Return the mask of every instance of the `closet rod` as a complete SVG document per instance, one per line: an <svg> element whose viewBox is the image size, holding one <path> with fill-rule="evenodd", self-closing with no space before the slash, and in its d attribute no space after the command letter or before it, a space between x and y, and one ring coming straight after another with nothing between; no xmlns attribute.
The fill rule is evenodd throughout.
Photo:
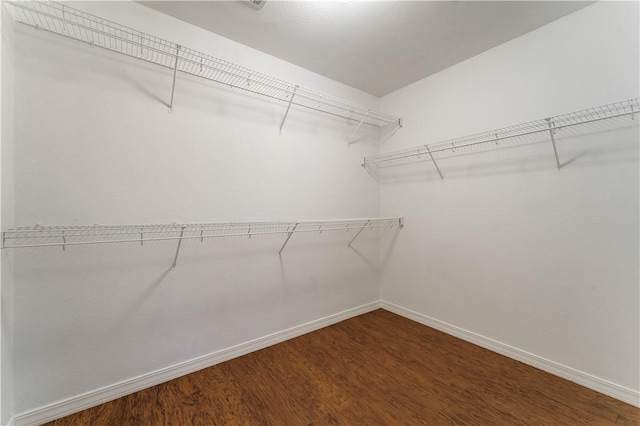
<svg viewBox="0 0 640 426"><path fill-rule="evenodd" d="M534 134L550 132L550 140L553 145L558 171L561 166L555 145L555 132L562 129L626 116L634 117L640 110L640 98L636 98L591 108L508 127L436 143L422 145L410 148L377 155L364 157L363 163L364 167L372 164L378 167L383 167L395 161L415 157L430 156L441 177L443 176L432 154L449 151L454 152L458 149L483 144L492 143L496 144L502 140L510 139Z"/></svg>
<svg viewBox="0 0 640 426"><path fill-rule="evenodd" d="M390 125L401 126L402 122L400 118L372 110L345 100L294 84L212 56L79 10L56 2L19 1L8 1L14 21L45 31L148 62L170 69L174 77L177 72L187 74L277 100L287 105L287 113L290 106L294 105L378 127ZM174 84L171 90L171 107L173 107Z"/></svg>

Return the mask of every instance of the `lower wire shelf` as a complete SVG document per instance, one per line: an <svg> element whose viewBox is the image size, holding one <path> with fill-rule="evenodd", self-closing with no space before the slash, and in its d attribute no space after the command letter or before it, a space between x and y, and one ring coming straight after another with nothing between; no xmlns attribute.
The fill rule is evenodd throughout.
<svg viewBox="0 0 640 426"><path fill-rule="evenodd" d="M2 249L58 247L65 251L67 246L125 243L138 243L142 245L146 242L178 240L178 244L172 268L176 266L182 240L197 239L201 241L205 239L227 237L243 237L250 238L257 235L268 235L285 234L286 238L279 251L280 255L294 233L320 233L328 231L356 232L348 243L349 247L365 229L403 227L403 219L399 217L386 217L384 218L373 218L303 221L237 222L213 223L123 225L63 226L49 226L17 227L2 232Z"/></svg>

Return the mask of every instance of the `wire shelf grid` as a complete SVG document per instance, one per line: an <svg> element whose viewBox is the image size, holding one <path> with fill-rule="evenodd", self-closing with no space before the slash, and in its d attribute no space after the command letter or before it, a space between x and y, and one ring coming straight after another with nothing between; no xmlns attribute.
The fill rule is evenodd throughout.
<svg viewBox="0 0 640 426"><path fill-rule="evenodd" d="M296 85L230 62L99 17L56 2L27 1L23 2L10 1L6 2L13 8L13 16L16 21L33 27L151 63L187 74L270 98L282 102L379 127L391 124L401 125L400 118L385 114L315 90Z"/></svg>
<svg viewBox="0 0 640 426"><path fill-rule="evenodd" d="M267 235L303 233L321 233L327 231L341 231L345 232L379 228L392 228L403 225L402 218L365 218L356 219L313 221L251 222L203 223L181 224L102 225L84 226L44 226L18 227L4 231L2 235L2 249L41 247L63 247L78 245L124 243L141 243L152 241L185 240L193 239L203 241L210 238L231 237L250 237L260 235Z"/></svg>
<svg viewBox="0 0 640 426"><path fill-rule="evenodd" d="M640 98L635 98L561 115L520 124L477 134L448 140L431 144L427 144L372 156L364 157L363 166L373 165L377 167L383 167L396 164L398 160L410 159L416 157L421 158L441 152L455 152L459 149L484 144L494 144L504 140L548 132L554 133L558 130L569 127L636 114L640 111Z"/></svg>

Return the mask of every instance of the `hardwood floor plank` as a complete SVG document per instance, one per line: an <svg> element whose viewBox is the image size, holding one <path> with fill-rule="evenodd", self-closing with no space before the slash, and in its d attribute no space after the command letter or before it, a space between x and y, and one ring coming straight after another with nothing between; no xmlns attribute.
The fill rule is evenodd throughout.
<svg viewBox="0 0 640 426"><path fill-rule="evenodd" d="M313 425L528 425L640 425L639 409L521 363L383 310L377 310L279 344L52 422L53 426L80 425Z"/></svg>
<svg viewBox="0 0 640 426"><path fill-rule="evenodd" d="M71 424L79 426L91 426L91 410L85 410L74 414L72 414L62 419L59 419L49 423L50 424L55 426Z"/></svg>

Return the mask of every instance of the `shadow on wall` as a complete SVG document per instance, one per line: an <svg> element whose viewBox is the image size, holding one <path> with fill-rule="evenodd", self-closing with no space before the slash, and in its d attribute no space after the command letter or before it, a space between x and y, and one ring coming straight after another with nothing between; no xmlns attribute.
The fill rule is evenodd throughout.
<svg viewBox="0 0 640 426"><path fill-rule="evenodd" d="M104 277L110 275L106 282L119 283L127 281L139 271L146 271L144 281L137 278L138 288L143 288L139 299L143 299L168 278L171 282L184 268L186 273L191 273L193 269L202 268L236 271L235 265L244 268L269 264L271 270L280 272L282 284L288 284L285 273L287 269L300 270L301 266L296 263L314 261L309 267L316 266L316 259L322 259L330 254L341 259L353 252L372 270L378 271L378 246L383 237L399 232L400 228L396 223L376 229L351 230L297 234L289 241L282 235L233 236L211 239L191 239L183 241L160 241L105 244L70 245L63 248L64 242L52 238L49 242L60 246L16 248L5 254L14 253L19 264L18 278L22 279L29 276L70 277L77 281L81 292L90 291L84 283L91 283L96 276ZM171 263L177 254L177 271L172 273ZM209 281L212 276L202 277ZM155 237L169 235L159 234Z"/></svg>
<svg viewBox="0 0 640 426"><path fill-rule="evenodd" d="M434 154L434 159L443 174L444 181L451 179L462 179L512 175L541 172L548 172L556 169L552 143L547 134L535 134L472 146L460 148L456 147ZM638 163L638 119L632 120L627 116L575 128L563 128L555 135L561 170L568 166L575 168L589 168L623 164ZM440 177L430 157L426 152L422 155L385 162L378 165L366 161L364 166L370 175L383 185L403 182L440 181Z"/></svg>
<svg viewBox="0 0 640 426"><path fill-rule="evenodd" d="M21 327L25 337L36 329L48 336L44 341L23 339L23 346L31 355L21 361L26 365L43 354L56 352L62 357L83 356L84 351L91 352L84 339L100 347L107 344L102 337L109 336L121 343L119 353L135 353L148 337L146 330L161 336L177 335L195 323L207 324L220 317L221 324L198 331L204 334L213 333L227 321L237 321L237 312L247 312L253 315L278 315L286 306L310 296L322 301L324 297L342 298L353 284L357 287L370 282L378 253L378 242L382 235L389 236L391 229L374 230L359 237L355 244L366 261L364 265L351 255L346 241L355 233L326 233L310 236L302 235L291 241L280 258L277 253L283 238L270 237L238 238L227 246L233 238L222 238L213 243L183 244L177 271L169 268L176 244L159 242L142 247L131 244L68 247L66 251L53 247L24 249L17 256L20 262L18 275L21 285L18 301L29 301L30 308L42 313L35 316L25 313ZM72 307L61 312L60 306ZM66 346L59 342L74 342Z"/></svg>
<svg viewBox="0 0 640 426"><path fill-rule="evenodd" d="M38 58L39 67L61 81L72 81L76 84L97 84L123 96L141 96L157 104L158 108L169 110L172 91L173 70L75 41L53 35L20 25L22 36L39 45L41 49L31 58ZM240 89L180 72L176 81L173 109L208 111L212 114L273 127L276 134L287 107L286 102L251 93ZM357 118L347 119L293 105L283 128L336 137L347 142L351 140L359 122ZM372 142L377 140L379 129L373 126L365 125L358 129L358 142ZM118 81L111 81L115 75Z"/></svg>
<svg viewBox="0 0 640 426"><path fill-rule="evenodd" d="M380 261L372 259L372 256L364 253L359 249L350 244L349 247L354 254L372 271L379 274L384 270L390 258L402 228L396 225L392 230L392 234L386 233L382 234L379 238L381 242L380 248L381 252L379 257Z"/></svg>
<svg viewBox="0 0 640 426"><path fill-rule="evenodd" d="M144 303L166 278L173 268L168 267L163 273L159 275L157 279L151 281L148 286L145 287L142 292L138 294L131 300L127 300L127 304L123 308L120 318L120 325L124 327L126 325L139 309L140 305Z"/></svg>

